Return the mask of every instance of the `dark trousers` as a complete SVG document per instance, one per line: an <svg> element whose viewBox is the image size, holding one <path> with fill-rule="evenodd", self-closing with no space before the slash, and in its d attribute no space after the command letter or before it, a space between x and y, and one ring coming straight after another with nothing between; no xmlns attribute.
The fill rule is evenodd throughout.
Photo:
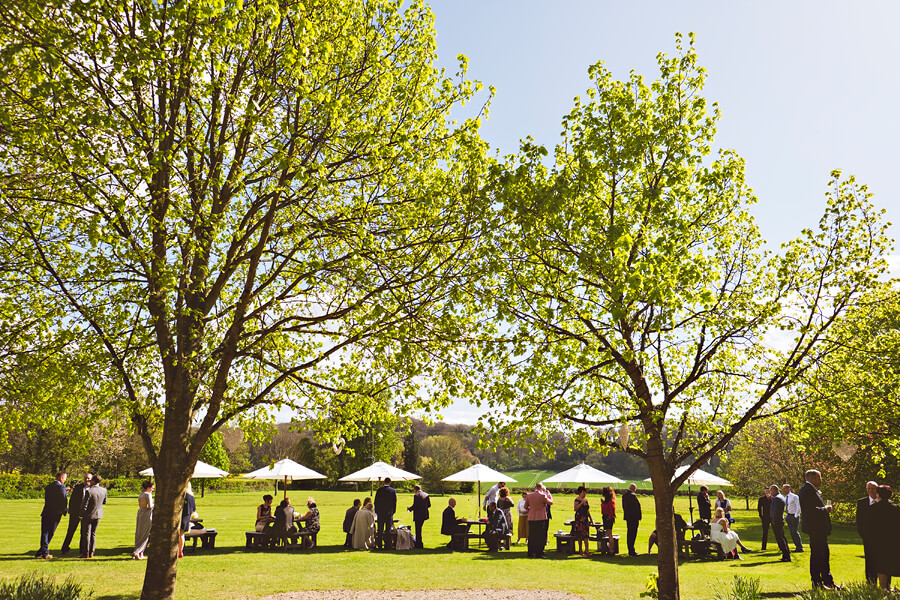
<svg viewBox="0 0 900 600"><path fill-rule="evenodd" d="M41 515L41 525L40 548L35 556L42 557L49 554L49 545L55 532L60 520L60 516Z"/></svg>
<svg viewBox="0 0 900 600"><path fill-rule="evenodd" d="M635 555L636 553L635 545L640 521L638 520L626 520L627 528L627 546L629 555Z"/></svg>
<svg viewBox="0 0 900 600"><path fill-rule="evenodd" d="M821 535L809 535L810 564L810 575L813 586L827 585L831 586L834 584L832 576L830 572L830 552L827 540L827 536Z"/></svg>
<svg viewBox="0 0 900 600"><path fill-rule="evenodd" d="M865 561L865 575L867 582L874 584L878 582L877 573L877 568L875 564L875 550L871 546L869 542L863 541Z"/></svg>
<svg viewBox="0 0 900 600"><path fill-rule="evenodd" d="M387 536L389 536L392 530L392 516L383 519L379 518L376 522L376 548L383 548L385 547L390 548L390 542Z"/></svg>
<svg viewBox="0 0 900 600"><path fill-rule="evenodd" d="M100 519L83 518L82 521L80 540L80 555L93 555L94 553L96 540L96 532Z"/></svg>
<svg viewBox="0 0 900 600"><path fill-rule="evenodd" d="M766 518L761 519L762 525L762 537L761 550L766 550L767 545L768 541L768 537L769 529L771 524L771 520Z"/></svg>
<svg viewBox="0 0 900 600"><path fill-rule="evenodd" d="M782 559L790 560L790 552L784 533L784 526L782 522L772 522L773 533L777 546L782 553Z"/></svg>
<svg viewBox="0 0 900 600"><path fill-rule="evenodd" d="M547 534L549 525L549 521L545 519L543 520L529 520L528 555L531 558L539 558L544 556L544 551L547 541Z"/></svg>
<svg viewBox="0 0 900 600"><path fill-rule="evenodd" d="M80 516L74 516L70 513L66 536L62 545L62 552L64 553L68 552L75 533L78 529L81 522Z"/></svg>
<svg viewBox="0 0 900 600"><path fill-rule="evenodd" d="M347 532L346 535L344 546L346 548L351 548L352 546L351 536L349 532Z"/></svg>
<svg viewBox="0 0 900 600"><path fill-rule="evenodd" d="M791 537L795 547L795 552L803 552L803 547L802 540L799 531L799 522L800 518L796 516L788 514L785 518Z"/></svg>
<svg viewBox="0 0 900 600"><path fill-rule="evenodd" d="M422 534L422 530L424 521L420 520L421 521L414 521L415 529L415 537L416 539L415 544L415 548L424 548Z"/></svg>

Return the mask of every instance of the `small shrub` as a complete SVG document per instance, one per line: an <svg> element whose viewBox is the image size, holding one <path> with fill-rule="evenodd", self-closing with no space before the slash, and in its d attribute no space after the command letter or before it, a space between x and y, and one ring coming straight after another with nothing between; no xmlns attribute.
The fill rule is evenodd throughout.
<svg viewBox="0 0 900 600"><path fill-rule="evenodd" d="M655 600L659 598L658 583L659 576L658 573L651 573L648 577L646 585L646 591L640 593L640 597L646 597Z"/></svg>
<svg viewBox="0 0 900 600"><path fill-rule="evenodd" d="M718 600L762 600L763 596L760 590L760 582L758 578L743 578L736 575L733 580L731 589L724 592L719 589L715 590L714 597Z"/></svg>
<svg viewBox="0 0 900 600"><path fill-rule="evenodd" d="M47 577L36 574L22 576L16 580L5 582L0 582L0 600L85 600L91 596L91 592L85 592L80 584L75 581L71 576L61 583L57 583L54 577Z"/></svg>

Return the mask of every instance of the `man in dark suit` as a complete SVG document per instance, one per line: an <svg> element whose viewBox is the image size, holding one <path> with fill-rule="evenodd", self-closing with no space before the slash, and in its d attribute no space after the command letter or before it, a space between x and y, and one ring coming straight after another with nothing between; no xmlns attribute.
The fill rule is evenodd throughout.
<svg viewBox="0 0 900 600"><path fill-rule="evenodd" d="M396 490L392 487L390 478L383 479L383 486L376 491L374 498L374 508L377 519L376 548L384 548L386 540L388 548L390 546L389 537L392 530L393 522L393 516L396 511L397 501L397 497Z"/></svg>
<svg viewBox="0 0 900 600"><path fill-rule="evenodd" d="M57 473L56 479L45 487L45 501L43 510L41 514L41 526L40 547L35 556L36 558L49 559L53 557L49 552L49 545L61 518L67 512L65 483L67 476L65 470Z"/></svg>
<svg viewBox="0 0 900 600"><path fill-rule="evenodd" d="M637 556L635 545L639 524L642 517L642 512L640 503L635 493L636 489L636 485L632 483L622 497L623 517L627 525L627 543L629 556Z"/></svg>
<svg viewBox="0 0 900 600"><path fill-rule="evenodd" d="M451 536L451 541L446 545L450 548L461 550L465 548L457 547L454 543L453 536L456 534L468 534L468 525L458 523L461 520L456 517L455 513L456 499L451 497L448 502L448 506L444 510L442 514L442 519L441 534Z"/></svg>
<svg viewBox="0 0 900 600"><path fill-rule="evenodd" d="M827 538L832 528L830 514L833 510L833 505L825 504L819 491L822 482L820 472L816 470L808 470L805 475L805 482L798 493L802 517L801 523L802 531L808 535L810 550L810 573L813 586L825 589L834 589L835 585L830 570L830 553Z"/></svg>
<svg viewBox="0 0 900 600"><path fill-rule="evenodd" d="M769 490L765 489L763 495L758 500L757 507L758 515L761 521L762 527L762 537L761 550L765 552L767 544L769 529L771 522L771 508L772 498L770 497Z"/></svg>
<svg viewBox="0 0 900 600"><path fill-rule="evenodd" d="M355 499L352 506L346 511L343 523L343 530L346 534L346 538L344 546L346 548L352 548L352 545L350 532L352 525L354 519L361 506L361 502L359 499Z"/></svg>
<svg viewBox="0 0 900 600"><path fill-rule="evenodd" d="M419 485L415 485L413 503L407 510L413 512L413 519L415 526L415 548L424 548L422 538L422 528L425 520L429 520L429 510L431 503L428 494L423 491Z"/></svg>
<svg viewBox="0 0 900 600"><path fill-rule="evenodd" d="M769 489L769 495L771 499L770 514L772 527L777 546L782 553L781 562L791 562L790 555L790 551L784 533L784 517L786 506L786 500L779 492L778 486L772 485Z"/></svg>
<svg viewBox="0 0 900 600"><path fill-rule="evenodd" d="M91 480L91 485L85 488L84 497L82 504L82 520L80 540L80 557L92 559L94 555L96 540L96 531L100 520L103 516L103 506L106 502L107 496L105 488L101 487L102 478L94 473Z"/></svg>
<svg viewBox="0 0 900 600"><path fill-rule="evenodd" d="M871 507L877 499L876 491L878 486L877 482L869 481L866 485L866 495L857 501L856 512L856 526L859 534L863 541L865 561L865 576L867 581L871 584L877 584L878 580L877 575L877 570L874 564L875 556L874 549L871 547L875 525L872 521L871 516Z"/></svg>
<svg viewBox="0 0 900 600"><path fill-rule="evenodd" d="M699 518L709 523L712 516L711 507L711 503L709 498L708 487L704 485L702 485L696 497L697 501L699 514Z"/></svg>
<svg viewBox="0 0 900 600"><path fill-rule="evenodd" d="M87 473L84 480L73 487L69 495L69 504L68 509L69 519L67 531L61 550L61 555L67 555L70 550L70 546L74 535L81 523L81 505L83 501L85 488L90 485L92 477L92 473Z"/></svg>

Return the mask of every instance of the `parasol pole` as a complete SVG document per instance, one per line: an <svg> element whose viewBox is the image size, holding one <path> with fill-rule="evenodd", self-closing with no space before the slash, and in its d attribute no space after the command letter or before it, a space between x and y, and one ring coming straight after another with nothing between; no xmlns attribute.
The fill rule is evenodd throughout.
<svg viewBox="0 0 900 600"><path fill-rule="evenodd" d="M481 482L482 481L478 480L478 518L480 521L481 515L481 509L482 505L481 498L481 490L480 486Z"/></svg>
<svg viewBox="0 0 900 600"><path fill-rule="evenodd" d="M287 479L287 475L285 475L283 488L284 494L284 499L286 499L286 491Z"/></svg>

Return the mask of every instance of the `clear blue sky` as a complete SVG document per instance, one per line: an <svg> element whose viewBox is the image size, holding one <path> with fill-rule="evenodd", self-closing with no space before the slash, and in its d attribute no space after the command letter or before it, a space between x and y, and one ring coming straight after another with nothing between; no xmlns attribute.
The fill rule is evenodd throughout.
<svg viewBox="0 0 900 600"><path fill-rule="evenodd" d="M706 99L718 102L723 114L717 134L717 145L734 149L747 160L747 179L760 201L753 211L770 248L796 236L803 227L814 227L823 212L825 188L830 170L838 168L867 184L893 223L900 221L900 199L895 175L900 171L900 37L896 29L900 19L900 3L816 1L738 3L717 1L636 1L432 0L440 63L455 72L457 54L469 56L470 77L498 88L489 119L483 126L483 137L503 154L516 152L519 139L531 135L550 150L559 139L561 117L571 109L573 99L588 87L587 66L602 59L617 78L625 79L632 68L649 80L657 78L656 53L675 53L675 32L694 32L701 64L708 70ZM892 236L900 236L900 226L893 226Z"/></svg>
<svg viewBox="0 0 900 600"><path fill-rule="evenodd" d="M900 36L900 3L815 1L737 3L720 1L638 1L432 0L440 63L454 73L458 53L469 56L469 77L497 87L489 119L483 126L482 136L503 155L517 151L519 139L530 135L550 150L559 139L561 118L588 86L587 67L601 59L619 80L634 70L651 80L657 77L656 56L658 52L675 53L675 32L694 32L701 64L709 71L705 97L719 103L723 116L718 126L717 145L734 149L746 159L746 178L760 201L752 210L771 249L798 235L803 227L815 227L824 209L824 193L830 170L838 168L867 184L894 224L900 220L897 174L900 170ZM479 411L461 403L444 412L444 421L474 423ZM900 259L894 250L892 272L900 277ZM900 228L895 224L890 233L897 238Z"/></svg>

